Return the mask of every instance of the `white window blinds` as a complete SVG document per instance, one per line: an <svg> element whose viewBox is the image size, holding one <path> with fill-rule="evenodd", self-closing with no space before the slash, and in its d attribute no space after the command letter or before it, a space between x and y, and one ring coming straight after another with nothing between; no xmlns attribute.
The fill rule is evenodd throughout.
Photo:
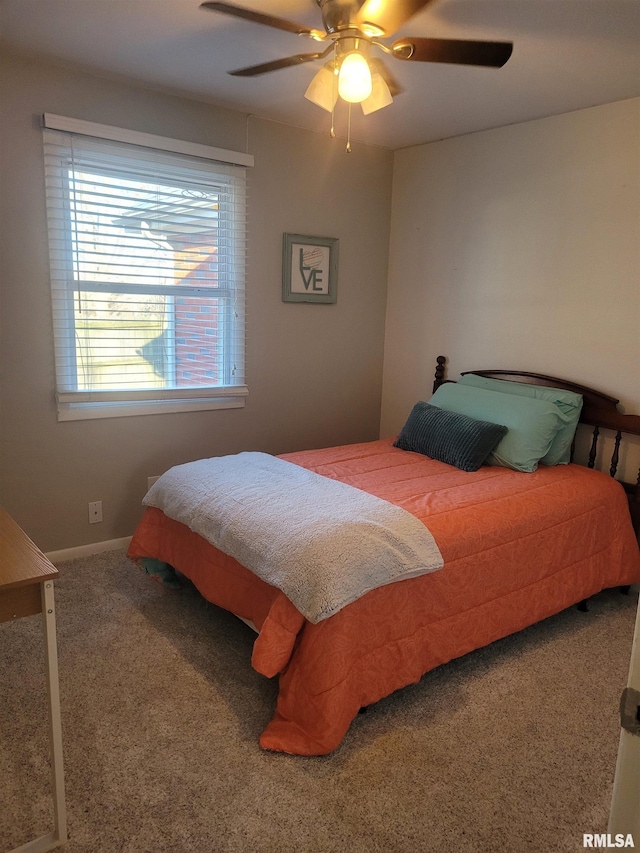
<svg viewBox="0 0 640 853"><path fill-rule="evenodd" d="M155 411L160 401L191 403L240 403L246 391L244 372L244 306L246 186L245 167L196 156L63 130L43 129L58 402L60 410L104 404L139 405L130 412Z"/></svg>

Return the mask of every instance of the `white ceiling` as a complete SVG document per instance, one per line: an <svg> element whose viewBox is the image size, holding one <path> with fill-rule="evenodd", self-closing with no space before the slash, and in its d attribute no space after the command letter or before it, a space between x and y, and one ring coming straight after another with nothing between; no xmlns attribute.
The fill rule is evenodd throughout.
<svg viewBox="0 0 640 853"><path fill-rule="evenodd" d="M502 69L404 62L388 57L386 63L405 90L391 106L367 117L354 107L352 137L394 149L624 99L640 96L640 0L436 0L396 32L390 42L403 35L514 41L513 56ZM328 133L330 115L307 101L302 95L321 63L308 63L252 78L231 78L226 71L316 49L316 43L291 34L198 8L200 0L0 0L0 43L75 65L96 73L134 81L156 89L184 95L297 126ZM321 19L316 0L240 0L237 4L321 29ZM336 128L340 136L346 131L346 109L336 115Z"/></svg>

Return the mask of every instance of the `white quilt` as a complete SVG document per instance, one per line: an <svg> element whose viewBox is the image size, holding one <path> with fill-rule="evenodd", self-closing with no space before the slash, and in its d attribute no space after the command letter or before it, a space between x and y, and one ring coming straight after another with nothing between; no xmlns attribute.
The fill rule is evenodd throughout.
<svg viewBox="0 0 640 853"><path fill-rule="evenodd" d="M327 478L289 462L264 453L248 452L202 460L174 467L157 480L144 499L144 505L157 507L167 516L182 523L284 593L308 620L316 624L376 587L434 571L443 567L443 559L433 537L423 523L403 509L344 483Z"/></svg>

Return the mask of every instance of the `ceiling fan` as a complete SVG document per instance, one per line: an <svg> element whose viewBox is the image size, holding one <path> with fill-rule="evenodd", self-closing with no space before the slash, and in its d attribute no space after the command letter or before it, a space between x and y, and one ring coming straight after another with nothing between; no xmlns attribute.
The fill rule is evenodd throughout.
<svg viewBox="0 0 640 853"><path fill-rule="evenodd" d="M321 12L323 29L315 29L281 18L225 2L205 1L200 7L305 37L328 46L316 52L302 53L276 60L230 71L233 76L251 77L331 56L313 79L304 96L333 114L338 97L350 104L360 103L364 113L368 114L391 104L395 95L403 91L380 58L370 56L373 48L377 48L387 55L405 61L434 62L492 67L502 67L512 54L512 42L479 41L414 37L399 38L389 46L379 40L390 37L405 23L434 0L316 0ZM331 136L335 135L332 122Z"/></svg>

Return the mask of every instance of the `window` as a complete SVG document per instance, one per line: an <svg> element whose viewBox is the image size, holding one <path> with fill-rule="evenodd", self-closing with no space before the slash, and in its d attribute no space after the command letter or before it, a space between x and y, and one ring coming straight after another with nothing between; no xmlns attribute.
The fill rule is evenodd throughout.
<svg viewBox="0 0 640 853"><path fill-rule="evenodd" d="M244 320L245 168L252 159L244 154L233 155L241 164L212 159L232 153L48 115L45 119L44 141L58 412L61 420L244 405Z"/></svg>

